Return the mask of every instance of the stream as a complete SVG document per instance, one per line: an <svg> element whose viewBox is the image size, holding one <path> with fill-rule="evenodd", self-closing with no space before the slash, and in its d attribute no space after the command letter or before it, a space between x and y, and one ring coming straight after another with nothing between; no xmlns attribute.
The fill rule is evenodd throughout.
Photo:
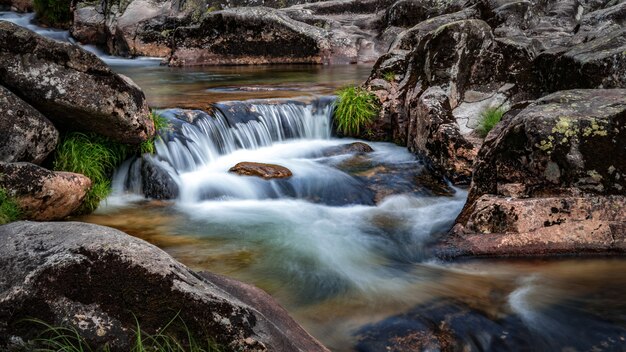
<svg viewBox="0 0 626 352"><path fill-rule="evenodd" d="M114 227L154 244L194 270L215 272L258 286L273 296L305 329L333 351L384 351L386 342L394 341L435 351L446 349L431 337L410 332L428 331L439 336L454 336L469 351L626 351L626 260L617 258L584 258L495 260L491 259L445 262L428 256L427 246L448 230L464 204L468 192L436 180L418 158L402 147L387 143L369 143L372 153L357 153L344 149L345 145L359 141L336 138L332 133L333 92L339 87L361 82L369 75L369 66L282 66L175 68L160 66L155 58L123 59L106 56L100 49L87 47L118 71L132 78L145 91L149 102L170 123L156 143L156 154L148 160L162 167L180 191L176 200L145 200L139 160L127 160L114 175L113 193L95 213L77 220ZM282 180L268 180L231 174L228 169L242 161L279 164L292 170L293 177ZM31 24L32 17L3 12L0 19L9 19L58 40L73 42L67 32L43 29Z"/></svg>

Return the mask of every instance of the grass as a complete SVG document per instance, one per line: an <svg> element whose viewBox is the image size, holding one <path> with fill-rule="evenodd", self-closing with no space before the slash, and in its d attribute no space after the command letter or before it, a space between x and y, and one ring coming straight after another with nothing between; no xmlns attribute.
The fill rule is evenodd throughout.
<svg viewBox="0 0 626 352"><path fill-rule="evenodd" d="M377 97L372 93L360 87L348 87L338 91L338 101L335 108L335 120L338 130L345 135L350 135L355 136L359 134L362 127L371 122L376 118L380 109Z"/></svg>
<svg viewBox="0 0 626 352"><path fill-rule="evenodd" d="M142 142L140 146L140 153L143 154L147 153L154 154L156 150L154 142L155 142L156 138L160 138L158 132L162 131L169 128L170 124L168 120L154 111L151 112L151 117L154 123L155 129L156 130L155 137L149 140Z"/></svg>
<svg viewBox="0 0 626 352"><path fill-rule="evenodd" d="M38 20L48 25L66 25L70 23L71 19L70 4L71 0L34 0L33 4Z"/></svg>
<svg viewBox="0 0 626 352"><path fill-rule="evenodd" d="M21 215L21 210L17 204L7 193L5 189L0 188L0 226L20 219L22 214Z"/></svg>
<svg viewBox="0 0 626 352"><path fill-rule="evenodd" d="M98 206L101 200L107 197L111 190L111 182L109 177L117 166L126 158L129 153L129 148L122 144L113 142L106 138L95 134L85 134L76 132L72 132L64 136L57 149L54 165L54 170L59 171L65 171L83 174L92 180L92 186L78 212L82 214L93 212Z"/></svg>
<svg viewBox="0 0 626 352"><path fill-rule="evenodd" d="M383 74L383 79L389 82L392 82L396 80L396 74L393 72L390 71Z"/></svg>
<svg viewBox="0 0 626 352"><path fill-rule="evenodd" d="M501 121L502 117L506 111L500 107L491 107L486 109L482 112L480 116L479 125L476 130L481 137L485 138L490 131Z"/></svg>
<svg viewBox="0 0 626 352"><path fill-rule="evenodd" d="M178 314L156 333L150 334L142 330L138 321L133 331L132 346L129 352L222 352L223 348L209 338L202 343L195 339L185 323ZM64 326L53 326L38 319L27 319L26 322L43 328L38 337L30 342L38 352L92 352L99 351L110 352L111 348L107 345L103 346L90 346L75 328ZM177 337L170 331L174 328L180 328L182 338Z"/></svg>

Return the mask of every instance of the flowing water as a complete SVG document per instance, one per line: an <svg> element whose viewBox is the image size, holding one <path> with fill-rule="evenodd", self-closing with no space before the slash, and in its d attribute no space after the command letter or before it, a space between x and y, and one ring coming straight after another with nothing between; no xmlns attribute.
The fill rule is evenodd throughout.
<svg viewBox="0 0 626 352"><path fill-rule="evenodd" d="M439 337L454 335L470 351L626 351L626 261L618 258L542 260L484 260L443 263L428 256L427 246L450 227L465 201L467 191L437 181L407 149L386 143L370 143L373 153L354 153L341 147L354 141L332 137L332 96L327 96L338 87L364 80L370 68L358 66L280 66L177 69L157 66L158 60L112 58L90 48L140 85L170 125L157 142L157 154L146 159L126 161L115 174L113 194L96 213L80 220L111 226L155 244L191 268L227 275L260 287L277 299L309 332L334 351L385 351L385 341L423 344L429 337L408 331L436 331ZM158 165L180 194L170 201L145 200L141 192L154 180L142 177L142 162ZM272 163L287 167L294 173L290 179L267 180L231 174L229 168L242 161ZM0 20L8 18L59 40L73 42L66 32L42 29L33 25L29 16L0 12Z"/></svg>

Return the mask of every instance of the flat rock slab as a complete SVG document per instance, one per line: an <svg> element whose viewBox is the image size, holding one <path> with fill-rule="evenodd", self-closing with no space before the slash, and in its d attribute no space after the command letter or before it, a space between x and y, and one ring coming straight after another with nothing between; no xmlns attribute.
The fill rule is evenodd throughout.
<svg viewBox="0 0 626 352"><path fill-rule="evenodd" d="M293 176L292 172L287 168L279 165L251 162L241 162L236 165L229 170L230 172L245 176L253 176L262 178L267 180L272 179L284 179Z"/></svg>
<svg viewBox="0 0 626 352"><path fill-rule="evenodd" d="M33 327L17 323L26 318L38 318L55 325L64 324L72 326L93 346L102 346L107 342L112 351L130 351L137 320L141 323L142 332L153 333L162 328L177 314L198 340L209 338L228 350L247 351L328 351L302 329L268 295L246 285L225 278L209 275L201 276L179 263L157 247L113 229L85 223L44 223L18 222L0 227L0 312L0 349L9 344L12 336L19 336L26 340L33 338L37 332Z"/></svg>

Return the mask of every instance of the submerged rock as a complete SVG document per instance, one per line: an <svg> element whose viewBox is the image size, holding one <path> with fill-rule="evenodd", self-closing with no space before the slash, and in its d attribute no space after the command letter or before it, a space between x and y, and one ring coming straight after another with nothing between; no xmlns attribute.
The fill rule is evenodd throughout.
<svg viewBox="0 0 626 352"><path fill-rule="evenodd" d="M8 22L0 21L0 82L46 116L62 129L79 130L94 132L108 137L119 142L130 144L138 144L152 137L156 132L144 94L129 78L116 74L96 56L75 45L59 42L40 36L29 30Z"/></svg>
<svg viewBox="0 0 626 352"><path fill-rule="evenodd" d="M270 179L281 179L288 178L294 175L292 173L288 168L279 165L259 163L253 162L241 162L236 165L229 170L230 172L245 176L253 176L260 177L267 180Z"/></svg>
<svg viewBox="0 0 626 352"><path fill-rule="evenodd" d="M141 170L142 188L144 196L149 198L161 200L174 199L179 195L179 186L166 170L155 160L151 157L146 155L141 160Z"/></svg>
<svg viewBox="0 0 626 352"><path fill-rule="evenodd" d="M626 123L626 90L597 90L560 91L538 100L514 116L507 119L491 132L485 141L475 164L474 178L467 203L446 243L460 251L455 255L536 255L626 252L626 212L622 211L626 203Z"/></svg>
<svg viewBox="0 0 626 352"><path fill-rule="evenodd" d="M328 351L290 318L285 311L266 294L245 284L210 274L199 275L176 261L157 247L113 229L84 223L40 223L18 222L0 227L0 303L0 347L6 346L18 337L28 341L36 336L37 326L23 323L23 318L37 318L56 325L65 324L74 328L93 346L102 347L106 342L113 351L129 351L138 321L144 333L152 334L161 329L177 315L199 342L209 338L228 350L251 351ZM187 338L186 332L174 321L168 331L183 339Z"/></svg>
<svg viewBox="0 0 626 352"><path fill-rule="evenodd" d="M330 147L322 150L322 155L326 157L347 154L355 154L370 153L374 151L372 147L365 143L361 142L354 142L354 143L339 145L340 146Z"/></svg>
<svg viewBox="0 0 626 352"><path fill-rule="evenodd" d="M23 213L23 218L40 221L61 220L70 215L81 206L86 195L91 186L91 180L83 175L66 172L54 172L30 163L0 163L0 188L6 189L11 197L15 199Z"/></svg>
<svg viewBox="0 0 626 352"><path fill-rule="evenodd" d="M59 139L59 133L52 123L38 111L15 95L3 86L0 86L0 162L28 162L39 164L55 149Z"/></svg>

